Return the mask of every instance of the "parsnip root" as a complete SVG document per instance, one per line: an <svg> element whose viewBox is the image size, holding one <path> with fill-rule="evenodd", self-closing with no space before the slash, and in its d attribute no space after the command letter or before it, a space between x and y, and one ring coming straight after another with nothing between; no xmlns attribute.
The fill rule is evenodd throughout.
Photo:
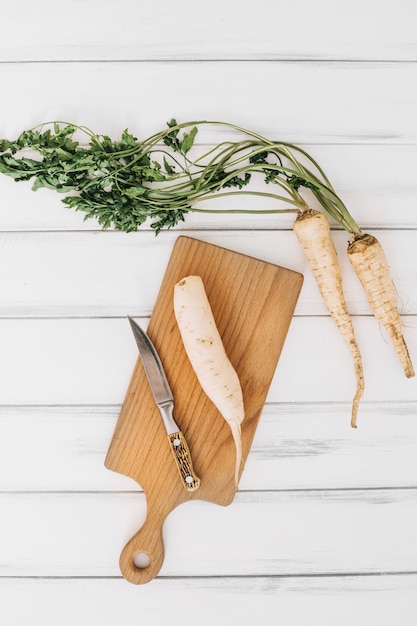
<svg viewBox="0 0 417 626"><path fill-rule="evenodd" d="M242 390L238 376L227 355L212 312L201 276L189 276L184 278L175 285L174 292L174 312L186 352L199 382L204 391L228 423L233 437L236 451L236 460L234 476L236 488L238 484L242 455L241 424L245 416Z"/></svg>
<svg viewBox="0 0 417 626"><path fill-rule="evenodd" d="M406 376L411 378L415 375L408 349L403 334L403 327L397 304L397 297L384 251L379 241L372 235L366 234L356 240L348 246L348 257L363 287L374 315L387 330Z"/></svg>
<svg viewBox="0 0 417 626"><path fill-rule="evenodd" d="M293 229L304 251L306 258L320 290L323 301L352 354L356 379L356 392L352 401L351 424L354 429L357 425L357 416L360 399L364 391L364 378L361 353L356 339L351 318L348 312L343 291L341 274L336 251L331 236L329 221L325 214L314 210L307 210L299 215L293 225Z"/></svg>

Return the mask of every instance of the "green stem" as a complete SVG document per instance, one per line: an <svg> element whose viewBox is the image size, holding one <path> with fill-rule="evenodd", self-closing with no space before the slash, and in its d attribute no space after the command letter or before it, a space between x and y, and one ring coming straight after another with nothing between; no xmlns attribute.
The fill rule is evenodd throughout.
<svg viewBox="0 0 417 626"><path fill-rule="evenodd" d="M126 148L116 149L123 145L96 134L87 127L61 121L44 123L27 132L28 137L22 135L22 144L16 143L19 148L27 141L26 145L41 154L45 163L43 167L35 165L33 171L18 168L15 158L16 168L9 166L10 174L22 172L26 179L38 176L41 180L44 173L53 188L59 189L60 176L72 176L70 184L95 205L95 194L100 197L104 183L114 185L114 198L106 208L109 213L113 210L123 210L117 206L117 193L121 194L121 204L126 200L126 190L135 186L145 188L138 204L153 215L161 211L184 211L213 212L217 210L190 208L190 204L207 200L243 194L271 198L291 206L287 209L255 210L221 210L220 213L275 213L305 211L309 207L298 189L309 188L323 209L355 239L363 233L334 189L325 173L314 158L304 149L288 142L279 142L267 139L258 133L231 123L208 120L197 120L169 126L142 141L138 141L134 138ZM238 141L224 141L211 148L194 160L188 157L189 145L186 150L181 148L180 130L216 126L229 129L244 137ZM60 170L59 138L64 151L66 138L71 138L77 130L89 137L89 147L85 148L85 153L94 155L93 163L97 161L97 170L100 180L97 186L97 178L90 165L83 163L82 150L77 147L72 156L72 161ZM288 196L265 192L242 189L235 191L222 191L225 187L236 186L253 174L264 176L267 183L278 185ZM52 124L53 128L48 146L49 133L37 141L38 133L30 146L30 132L41 131ZM175 165L175 171L167 173L157 159L158 153ZM169 135L177 138L169 150L161 146ZM161 172L162 181L155 182L155 171ZM181 155L183 162L174 155L175 151ZM153 172L146 172L148 161ZM54 160L49 156L57 150Z"/></svg>
<svg viewBox="0 0 417 626"><path fill-rule="evenodd" d="M264 213L300 212L300 210L304 210L305 204L304 202L300 203L285 197L270 193L264 192L242 190L240 191L235 191L219 193L204 196L204 195L197 198L198 202L232 196L241 196L243 195L265 197L284 202L292 205L297 208L274 210L276 209L266 210L261 210L245 211L243 212ZM227 210L222 210L223 213L227 213ZM237 210L232 212L238 212Z"/></svg>
<svg viewBox="0 0 417 626"><path fill-rule="evenodd" d="M271 214L294 213L299 213L299 209L287 209L289 208L281 209L273 209L269 210L263 209L259 210L233 209L220 210L214 209L205 209L193 207L189 210L193 212L216 214L214 213L227 214Z"/></svg>

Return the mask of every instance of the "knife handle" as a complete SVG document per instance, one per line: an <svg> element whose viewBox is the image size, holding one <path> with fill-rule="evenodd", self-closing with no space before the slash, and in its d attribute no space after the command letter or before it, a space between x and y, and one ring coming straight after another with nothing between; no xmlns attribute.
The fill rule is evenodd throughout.
<svg viewBox="0 0 417 626"><path fill-rule="evenodd" d="M171 449L173 454L184 486L187 491L196 491L200 486L201 481L195 474L188 445L182 432L180 431L168 435Z"/></svg>

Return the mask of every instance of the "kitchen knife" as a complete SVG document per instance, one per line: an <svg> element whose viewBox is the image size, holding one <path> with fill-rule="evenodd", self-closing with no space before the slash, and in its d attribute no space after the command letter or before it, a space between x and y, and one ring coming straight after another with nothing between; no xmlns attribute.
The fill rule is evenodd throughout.
<svg viewBox="0 0 417 626"><path fill-rule="evenodd" d="M167 433L169 444L175 460L184 488L188 491L196 491L200 485L200 480L195 474L188 445L184 436L173 417L174 405L174 398L157 351L148 336L132 318L128 316L137 345L144 369L157 406L160 412L165 429Z"/></svg>

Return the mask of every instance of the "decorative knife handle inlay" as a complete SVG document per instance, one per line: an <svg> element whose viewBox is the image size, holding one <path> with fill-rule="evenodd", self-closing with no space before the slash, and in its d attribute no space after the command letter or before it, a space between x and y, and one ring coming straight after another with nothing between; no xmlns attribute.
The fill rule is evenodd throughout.
<svg viewBox="0 0 417 626"><path fill-rule="evenodd" d="M184 487L189 491L196 491L200 486L200 479L195 474L193 467L189 448L184 436L181 431L179 431L168 435L170 443L171 449L175 458L176 462Z"/></svg>

